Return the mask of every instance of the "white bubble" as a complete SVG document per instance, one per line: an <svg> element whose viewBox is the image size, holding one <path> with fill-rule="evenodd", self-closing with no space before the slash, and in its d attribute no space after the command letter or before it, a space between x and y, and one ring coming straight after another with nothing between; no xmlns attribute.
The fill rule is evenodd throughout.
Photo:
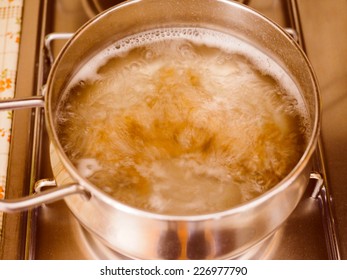
<svg viewBox="0 0 347 280"><path fill-rule="evenodd" d="M96 159L89 158L85 158L83 159L79 159L76 164L78 172L80 173L80 175L86 178L90 177L91 176L96 172L101 170L102 169L99 163Z"/></svg>

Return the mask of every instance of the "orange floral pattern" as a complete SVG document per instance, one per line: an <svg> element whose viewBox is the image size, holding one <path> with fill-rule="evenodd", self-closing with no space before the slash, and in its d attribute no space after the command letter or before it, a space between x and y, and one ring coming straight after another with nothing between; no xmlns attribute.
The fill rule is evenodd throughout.
<svg viewBox="0 0 347 280"><path fill-rule="evenodd" d="M0 99L6 99L13 98L15 91L15 86L20 38L22 10L24 0L0 0L0 80ZM8 162L8 158L11 138L12 116L12 111L0 111L0 199L5 198L6 186L6 181ZM0 238L1 240L2 214L0 211Z"/></svg>
<svg viewBox="0 0 347 280"><path fill-rule="evenodd" d="M4 197L4 187L2 186L0 186L0 199L3 199Z"/></svg>
<svg viewBox="0 0 347 280"><path fill-rule="evenodd" d="M13 83L12 79L8 77L7 73L8 71L8 69L5 69L1 72L0 77L0 93L4 92L6 90L11 88Z"/></svg>
<svg viewBox="0 0 347 280"><path fill-rule="evenodd" d="M19 43L20 38L19 33L20 32L13 33L15 32L7 32L5 35L12 40L16 41L15 42L15 43Z"/></svg>
<svg viewBox="0 0 347 280"><path fill-rule="evenodd" d="M0 128L0 137L6 139L7 142L10 142L11 140L11 129L8 129Z"/></svg>

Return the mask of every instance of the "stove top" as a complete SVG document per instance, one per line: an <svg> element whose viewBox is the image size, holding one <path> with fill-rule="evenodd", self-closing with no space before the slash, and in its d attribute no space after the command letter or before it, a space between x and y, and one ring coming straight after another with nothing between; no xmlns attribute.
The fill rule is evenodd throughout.
<svg viewBox="0 0 347 280"><path fill-rule="evenodd" d="M237 258L244 259L333 259L346 258L347 254L346 218L342 212L347 210L345 200L347 191L343 189L343 169L347 164L343 157L347 148L339 146L340 155L336 149L332 136L342 136L336 141L342 145L343 139L347 139L347 132L337 126L342 119L338 114L342 111L342 103L347 106L343 93L347 94L342 82L338 79L339 84L330 85L337 79L347 75L346 70L341 70L341 62L333 60L335 68L329 64L331 72L327 74L322 64L324 62L317 49L317 37L324 36L328 38L330 29L341 23L325 23L313 17L313 10L322 18L327 18L323 11L329 12L343 10L347 11L346 1L249 0L245 3L278 23L297 39L318 71L317 75L322 86L323 101L329 101L323 108L332 119L323 121L323 133L316 156L314 169L322 176L324 184L317 187L314 179L309 185L306 192L297 208L281 228L267 239ZM4 214L3 240L1 240L0 259L124 259L125 257L111 250L84 230L72 215L62 200L24 213ZM16 96L21 97L40 94L49 70L49 57L44 46L47 35L54 40L49 44L54 57L58 54L65 41L53 39L67 37L69 33L74 32L94 15L100 11L103 1L89 0L76 1L66 0L47 1L33 0L24 6L23 24ZM9 165L7 198L18 197L34 192L34 185L39 179L52 177L50 166L48 140L44 126L44 120L41 109L15 111L13 123L11 154ZM338 46L324 45L323 49L332 57L331 48L345 56L347 52L342 52L347 46L347 39L333 38L344 43ZM341 16L341 21L346 22L347 17ZM317 36L317 25L322 28ZM334 13L335 20L341 14ZM333 76L337 70L340 77Z"/></svg>

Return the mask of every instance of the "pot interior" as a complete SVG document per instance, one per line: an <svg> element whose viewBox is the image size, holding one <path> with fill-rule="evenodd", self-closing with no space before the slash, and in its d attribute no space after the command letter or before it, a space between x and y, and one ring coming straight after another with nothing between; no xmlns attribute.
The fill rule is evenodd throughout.
<svg viewBox="0 0 347 280"><path fill-rule="evenodd" d="M50 75L48 85L47 112L49 132L53 144L57 150L74 179L80 181L94 192L100 192L78 172L64 151L57 131L56 114L64 99L64 92L76 75L90 59L98 56L102 51L135 34L143 34L155 32L151 30L167 30L172 28L198 30L202 29L230 35L259 51L272 60L282 69L284 74L273 73L279 80L288 76L298 89L304 107L307 120L306 125L306 146L298 163L289 175L294 175L304 168L313 152L317 137L319 121L319 100L318 91L312 70L306 58L295 42L278 27L260 15L245 6L233 2L219 1L149 1L132 1L122 4L111 9L93 19L78 31L74 37L69 41L57 60Z"/></svg>

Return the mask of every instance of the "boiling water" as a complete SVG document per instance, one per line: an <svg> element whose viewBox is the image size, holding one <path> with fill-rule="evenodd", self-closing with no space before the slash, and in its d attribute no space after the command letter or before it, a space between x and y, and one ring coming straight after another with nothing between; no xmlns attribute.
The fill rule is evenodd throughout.
<svg viewBox="0 0 347 280"><path fill-rule="evenodd" d="M132 206L154 212L178 215L204 214L224 210L258 196L281 181L296 165L305 148L305 112L303 102L294 83L279 66L254 48L228 35L201 29L184 29L155 30L124 39L109 47L87 63L73 79L67 89L60 106L57 122L60 140L68 156L83 176L118 200Z"/></svg>

